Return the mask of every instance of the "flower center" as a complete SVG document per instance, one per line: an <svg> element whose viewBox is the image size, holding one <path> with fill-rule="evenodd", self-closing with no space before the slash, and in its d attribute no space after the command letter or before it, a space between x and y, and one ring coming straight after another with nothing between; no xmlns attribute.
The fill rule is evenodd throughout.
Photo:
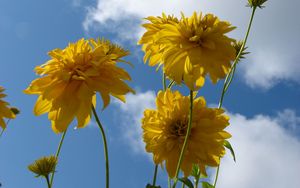
<svg viewBox="0 0 300 188"><path fill-rule="evenodd" d="M181 120L178 120L171 124L170 129L170 133L172 136L179 137L184 137L186 134L188 125L188 121L185 119Z"/></svg>

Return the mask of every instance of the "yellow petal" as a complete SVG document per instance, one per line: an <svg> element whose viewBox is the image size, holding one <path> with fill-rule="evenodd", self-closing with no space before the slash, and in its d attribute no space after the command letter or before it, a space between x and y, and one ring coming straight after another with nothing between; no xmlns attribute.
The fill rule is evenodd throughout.
<svg viewBox="0 0 300 188"><path fill-rule="evenodd" d="M38 98L36 103L34 107L34 113L36 116L49 112L51 108L51 102L46 99L43 99L43 97L41 94Z"/></svg>

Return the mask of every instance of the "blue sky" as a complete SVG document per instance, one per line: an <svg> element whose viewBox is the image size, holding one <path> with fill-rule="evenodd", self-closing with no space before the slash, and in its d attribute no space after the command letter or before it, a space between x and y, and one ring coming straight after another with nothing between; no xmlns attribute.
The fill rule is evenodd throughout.
<svg viewBox="0 0 300 188"><path fill-rule="evenodd" d="M34 67L48 60L47 51L56 48L63 48L70 42L74 42L83 37L104 37L120 44L133 53L127 58L135 67L123 66L132 76L131 86L137 90L137 96L127 95L128 102L124 104L114 100L109 107L99 114L108 136L111 171L111 187L121 187L140 188L152 180L153 168L151 156L145 153L141 139L140 118L144 108L154 107L155 94L161 87L161 74L142 62L143 52L135 44L142 31L140 25L142 18L151 15L160 15L162 11L171 14L179 15L181 10L189 16L194 10L214 13L222 19L228 20L238 28L231 35L238 39L242 39L251 9L245 7L246 1L230 0L225 2L221 0L189 0L185 1L173 0L160 1L156 0L58 0L46 1L30 0L26 1L2 0L0 4L0 66L0 85L6 88L7 100L13 106L20 108L21 113L15 120L11 121L6 131L0 139L0 181L4 188L29 187L31 188L46 187L44 180L35 178L33 174L27 170L27 165L39 157L55 153L60 137L52 132L47 116L34 117L32 110L37 96L26 95L22 92L36 76L33 71ZM300 88L299 35L300 25L298 9L300 2L296 0L279 1L275 0L267 3L266 8L257 12L248 45L251 52L247 59L239 64L237 75L225 99L224 105L231 117L231 125L228 130L234 135L231 141L237 156L237 163L233 162L229 155L223 159L219 184L221 188L238 187L249 188L253 187L260 188L267 186L274 188L298 188L300 184L297 171L300 167ZM59 161L54 187L76 188L89 187L104 187L104 158L100 133L93 120L87 128L73 131L74 124L68 132ZM207 79L205 87L198 94L204 96L210 105L218 103L222 83L213 86ZM164 171L160 169L158 183L166 188L166 176ZM101 109L100 101L97 108ZM179 90L186 91L186 87Z"/></svg>

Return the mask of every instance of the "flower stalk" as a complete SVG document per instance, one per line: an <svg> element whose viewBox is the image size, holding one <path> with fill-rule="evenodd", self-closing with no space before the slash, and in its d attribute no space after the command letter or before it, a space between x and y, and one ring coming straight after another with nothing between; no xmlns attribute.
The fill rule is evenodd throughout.
<svg viewBox="0 0 300 188"><path fill-rule="evenodd" d="M59 145L57 149L56 156L55 154L56 159L58 159L60 154L61 150L65 137L66 133L67 133L67 129L66 131L64 131L61 137L61 139L59 143ZM54 179L55 171L56 170L56 166L55 164L54 170L51 174L50 181L50 188L52 187Z"/></svg>
<svg viewBox="0 0 300 188"><path fill-rule="evenodd" d="M158 165L155 165L155 168L154 173L152 186L155 187L156 183L157 173L158 169Z"/></svg>
<svg viewBox="0 0 300 188"><path fill-rule="evenodd" d="M256 9L256 7L253 7L252 12L248 26L246 34L239 52L234 61L234 62L231 67L229 74L227 75L225 80L224 83L221 96L220 99L218 107L220 109L222 107L224 96L232 82L235 73L236 67L236 66L243 52L243 50L245 46L249 35L253 20Z"/></svg>
<svg viewBox="0 0 300 188"><path fill-rule="evenodd" d="M99 127L100 131L102 135L104 150L105 159L106 175L106 188L109 188L109 164L108 149L107 142L103 126L102 125L95 109L94 105L92 105L92 110L97 123Z"/></svg>
<svg viewBox="0 0 300 188"><path fill-rule="evenodd" d="M223 100L226 92L231 84L234 77L235 72L236 68L236 66L243 52L243 50L246 44L250 31L255 13L257 7L255 5L252 9L252 13L250 19L245 37L243 41L243 43L239 52L235 59L233 64L232 65L231 69L229 73L226 77L223 87L222 92L219 103L218 108L221 109L223 104ZM216 176L215 179L213 187L215 188L217 183L219 173L220 165L220 163L217 168Z"/></svg>
<svg viewBox="0 0 300 188"><path fill-rule="evenodd" d="M184 155L187 147L188 141L189 136L190 136L192 125L193 106L193 90L190 90L190 106L189 115L188 126L186 134L184 141L179 158L177 165L175 176L174 183L172 187L175 188L176 188L177 183L178 181L178 177L181 165L183 161Z"/></svg>
<svg viewBox="0 0 300 188"><path fill-rule="evenodd" d="M45 178L47 182L48 188L51 188L51 185L49 180L49 176L47 176L49 175L45 176Z"/></svg>

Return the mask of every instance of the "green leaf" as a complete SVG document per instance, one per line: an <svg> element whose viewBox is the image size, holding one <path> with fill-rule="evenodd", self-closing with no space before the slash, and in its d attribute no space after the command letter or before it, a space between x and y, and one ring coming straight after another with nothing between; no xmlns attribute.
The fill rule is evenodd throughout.
<svg viewBox="0 0 300 188"><path fill-rule="evenodd" d="M207 182L202 182L202 188L214 188L214 186Z"/></svg>
<svg viewBox="0 0 300 188"><path fill-rule="evenodd" d="M227 149L229 149L233 157L233 159L236 163L236 159L234 151L229 141L225 140L224 145Z"/></svg>
<svg viewBox="0 0 300 188"><path fill-rule="evenodd" d="M193 184L188 178L184 177L183 178L179 178L179 182L180 181L186 185L187 186L189 187L187 188L194 188Z"/></svg>
<svg viewBox="0 0 300 188"><path fill-rule="evenodd" d="M200 177L199 176L200 170L198 166L198 165L193 164L191 175L196 178Z"/></svg>
<svg viewBox="0 0 300 188"><path fill-rule="evenodd" d="M146 188L161 188L161 186L154 186L150 184L148 184L147 183Z"/></svg>

